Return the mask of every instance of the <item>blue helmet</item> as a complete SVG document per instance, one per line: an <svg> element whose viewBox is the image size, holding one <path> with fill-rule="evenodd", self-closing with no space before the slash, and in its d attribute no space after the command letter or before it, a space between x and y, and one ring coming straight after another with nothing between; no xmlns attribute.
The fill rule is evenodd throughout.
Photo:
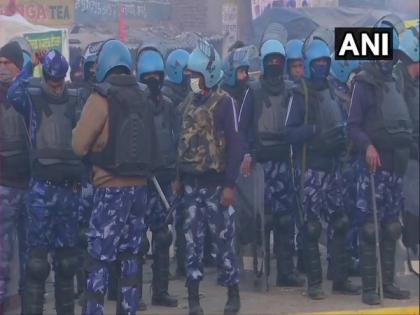
<svg viewBox="0 0 420 315"><path fill-rule="evenodd" d="M232 87L236 85L237 77L237 72L239 68L249 68L250 64L247 47L243 47L232 51L227 57L225 61L223 66L224 76L224 83Z"/></svg>
<svg viewBox="0 0 420 315"><path fill-rule="evenodd" d="M276 54L281 55L284 59L286 55L286 54L284 46L280 41L272 39L271 39L264 42L260 49L260 53L262 65L261 70L262 74L264 74L264 71L265 59L270 55Z"/></svg>
<svg viewBox="0 0 420 315"><path fill-rule="evenodd" d="M132 59L131 55L126 45L124 45L120 40L112 39L107 41L102 45L97 58L96 75L96 80L99 82L103 82L105 79L108 72L113 68L121 66L126 68L131 73Z"/></svg>
<svg viewBox="0 0 420 315"><path fill-rule="evenodd" d="M318 59L324 58L331 62L330 54L331 54L330 50L327 44L323 41L318 39L313 39L310 43L307 48L304 52L304 76L309 79L311 79L313 74L311 68L313 61L317 60Z"/></svg>
<svg viewBox="0 0 420 315"><path fill-rule="evenodd" d="M375 27L390 28L392 28L392 34L393 46L392 48L394 51L398 49L399 45L399 38L398 33L395 27L390 21L386 20L379 20L375 25Z"/></svg>
<svg viewBox="0 0 420 315"><path fill-rule="evenodd" d="M31 56L28 52L24 51L23 52L23 65L24 67L27 63L31 62Z"/></svg>
<svg viewBox="0 0 420 315"><path fill-rule="evenodd" d="M187 69L193 72L200 73L204 77L204 81L206 88L212 88L218 84L222 80L223 76L222 64L220 56L216 50L211 44L204 40L200 39L197 46L189 56L187 65Z"/></svg>
<svg viewBox="0 0 420 315"><path fill-rule="evenodd" d="M291 39L286 45L286 50L285 48L286 54L286 56L287 60L300 59L304 60L303 59L303 53L302 51L304 43L302 40L296 39Z"/></svg>
<svg viewBox="0 0 420 315"><path fill-rule="evenodd" d="M184 70L186 67L188 62L189 54L186 50L180 49L176 49L169 54L166 60L166 66L165 68L167 76L167 80L176 84L181 84L184 80Z"/></svg>
<svg viewBox="0 0 420 315"><path fill-rule="evenodd" d="M161 53L154 49L146 49L142 50L139 54L137 62L136 75L138 81L141 82L145 74L156 72L161 72L163 77L164 69L164 62Z"/></svg>
<svg viewBox="0 0 420 315"><path fill-rule="evenodd" d="M94 65L97 60L98 54L104 42L101 41L97 42L89 43L85 50L84 54L82 58L82 63L83 77L85 81L88 80L89 76L89 71L91 66Z"/></svg>
<svg viewBox="0 0 420 315"><path fill-rule="evenodd" d="M347 83L347 82L349 78L352 73L357 71L360 67L360 62L356 60L336 60L332 57L331 62L330 73L332 77L342 83Z"/></svg>
<svg viewBox="0 0 420 315"><path fill-rule="evenodd" d="M419 36L418 32L416 28L409 28L400 35L399 51L408 58L411 62L415 63L419 62Z"/></svg>
<svg viewBox="0 0 420 315"><path fill-rule="evenodd" d="M69 64L63 55L59 51L55 50L50 50L47 54L42 62L42 69L45 80L59 81L64 80L65 77L69 68Z"/></svg>

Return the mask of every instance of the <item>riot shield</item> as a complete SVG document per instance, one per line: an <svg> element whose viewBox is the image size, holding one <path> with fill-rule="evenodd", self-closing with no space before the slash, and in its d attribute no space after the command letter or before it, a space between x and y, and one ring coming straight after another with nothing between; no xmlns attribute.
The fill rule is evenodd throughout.
<svg viewBox="0 0 420 315"><path fill-rule="evenodd" d="M250 176L248 177L239 176L236 185L236 189L235 208L237 212L237 234L239 246L240 259L243 270L244 279L252 279L255 287L264 290L268 290L268 270L266 260L265 227L264 200L264 171L262 165L257 163L254 167Z"/></svg>

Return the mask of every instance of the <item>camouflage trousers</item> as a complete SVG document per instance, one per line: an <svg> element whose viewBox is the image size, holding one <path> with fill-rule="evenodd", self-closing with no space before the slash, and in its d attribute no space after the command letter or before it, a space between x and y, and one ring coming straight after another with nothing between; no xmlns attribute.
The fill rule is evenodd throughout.
<svg viewBox="0 0 420 315"><path fill-rule="evenodd" d="M117 188L96 188L93 201L94 205L87 234L89 259L91 262L88 267L87 290L87 301L84 314L104 314L103 298L106 293L108 283L109 273L107 262L118 260L120 267L120 282L121 306L126 314L132 315L136 313L139 297L138 281L139 263L137 255L143 235L145 231L144 217L146 209L147 195L147 188L138 186ZM102 295L102 299L94 298Z"/></svg>
<svg viewBox="0 0 420 315"><path fill-rule="evenodd" d="M222 187L204 187L185 185L184 201L186 209L186 218L184 226L184 230L186 241L186 260L187 284L193 280L202 280L204 275L203 260L203 256L205 232L205 225L208 223L213 242L215 243L216 255L216 263L219 270L218 283L223 286L231 286L239 283L239 272L235 249L235 211L233 207L225 208L220 204L220 200L222 191Z"/></svg>
<svg viewBox="0 0 420 315"><path fill-rule="evenodd" d="M18 232L19 248L20 270L20 274L22 278L24 271L24 243L22 239L23 233L20 233L22 228L21 223L19 219L22 215L25 209L25 201L26 191L19 189L4 186L0 186L0 309L1 311L1 306L5 301L7 294L7 288L11 278L10 266L14 253L14 237Z"/></svg>
<svg viewBox="0 0 420 315"><path fill-rule="evenodd" d="M265 208L269 209L272 214L285 215L293 215L295 205L293 188L291 182L291 172L287 162L275 162L272 161L264 163L265 182L264 199Z"/></svg>
<svg viewBox="0 0 420 315"><path fill-rule="evenodd" d="M28 196L27 219L26 223L27 233L27 238L29 251L34 248L41 248L55 249L65 247L74 247L76 242L77 235L78 215L78 210L80 199L79 194L73 190L72 185L54 185L41 181L31 180Z"/></svg>
<svg viewBox="0 0 420 315"><path fill-rule="evenodd" d="M94 187L92 184L86 181L82 184L81 191L78 219L80 227L81 226L88 226L93 207Z"/></svg>
<svg viewBox="0 0 420 315"><path fill-rule="evenodd" d="M387 171L382 170L376 172L374 176L376 193L376 201L378 213L378 218L381 223L386 223L398 219L403 208L403 178ZM371 219L373 214L372 196L370 178L370 173L364 161L360 161L359 168L360 172L358 177L357 186L357 200L358 222L362 225Z"/></svg>

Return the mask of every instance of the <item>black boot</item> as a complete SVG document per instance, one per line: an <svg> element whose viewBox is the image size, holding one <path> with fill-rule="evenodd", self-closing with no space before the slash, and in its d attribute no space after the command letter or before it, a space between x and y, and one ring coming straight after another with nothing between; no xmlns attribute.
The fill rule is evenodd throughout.
<svg viewBox="0 0 420 315"><path fill-rule="evenodd" d="M193 280L188 282L188 297L189 311L189 315L204 315L203 309L201 308L199 298L199 281L195 280Z"/></svg>
<svg viewBox="0 0 420 315"><path fill-rule="evenodd" d="M224 315L235 315L239 312L240 308L240 304L239 287L238 285L235 285L228 288L228 298L224 311Z"/></svg>
<svg viewBox="0 0 420 315"><path fill-rule="evenodd" d="M57 250L55 260L55 305L57 314L64 315L74 315L74 277L80 261L77 250L74 248L61 248Z"/></svg>
<svg viewBox="0 0 420 315"><path fill-rule="evenodd" d="M349 266L350 260L350 256L346 250L345 246L346 244L347 225L347 221L343 218L337 218L333 223L334 231L334 235L330 242L331 256L331 261L329 265L329 270L331 270L333 283L333 292L341 294L354 295L360 294L360 287L353 285L348 278Z"/></svg>
<svg viewBox="0 0 420 315"><path fill-rule="evenodd" d="M385 298L401 300L410 298L410 292L406 290L402 290L396 286L394 281L395 271L395 264L396 242L399 238L401 234L401 226L399 222L390 222L383 227L383 238L381 242L382 268L383 288L384 296Z"/></svg>
<svg viewBox="0 0 420 315"><path fill-rule="evenodd" d="M177 299L169 295L168 291L169 277L169 246L171 242L171 238L170 231L165 229L158 232L154 233L153 238L153 264L152 268L153 272L152 287L152 304L157 305L169 307L177 307L178 303Z"/></svg>
<svg viewBox="0 0 420 315"><path fill-rule="evenodd" d="M274 252L275 252L277 260L277 278L276 285L282 287L302 287L306 281L298 274L295 268L293 259L294 249L293 236L294 238L294 221L292 216L286 215L274 216L274 238L276 247Z"/></svg>
<svg viewBox="0 0 420 315"><path fill-rule="evenodd" d="M26 276L23 295L23 314L28 315L39 315L43 313L45 286L45 282L48 277L50 270L50 266L47 259L48 251L43 249L33 249L26 268ZM73 299L73 291L71 296Z"/></svg>
<svg viewBox="0 0 420 315"><path fill-rule="evenodd" d="M362 299L363 303L370 305L376 305L380 304L380 298L378 294L376 283L376 275L377 271L376 266L375 238L375 231L373 223L366 223L363 227L361 231L360 240L361 238L360 247L360 262L362 282Z"/></svg>
<svg viewBox="0 0 420 315"><path fill-rule="evenodd" d="M321 232L322 227L319 221L308 221L305 227L305 230L303 242L305 262L305 267L308 283L308 296L312 299L316 300L320 300L325 298L325 294L322 289L322 268L321 263L318 243Z"/></svg>

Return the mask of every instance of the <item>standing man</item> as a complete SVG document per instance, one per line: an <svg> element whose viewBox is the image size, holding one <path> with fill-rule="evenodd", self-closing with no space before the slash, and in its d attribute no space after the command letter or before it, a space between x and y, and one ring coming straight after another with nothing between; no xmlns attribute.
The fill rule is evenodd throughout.
<svg viewBox="0 0 420 315"><path fill-rule="evenodd" d="M30 174L29 149L29 134L23 118L13 107L7 99L7 92L12 82L20 72L24 61L21 48L17 42L11 42L0 48L0 164L0 282L0 314L5 313L6 305L7 288L11 277L10 263L13 257L14 249L14 233L23 228L22 223L18 218L24 217L26 192L27 191ZM23 249L25 244L20 244L22 235L19 235L19 247L20 271L20 278L23 279L24 270L23 265L24 256Z"/></svg>
<svg viewBox="0 0 420 315"><path fill-rule="evenodd" d="M177 157L176 151L177 141L175 131L176 119L174 106L170 99L163 95L161 91L164 78L164 64L162 54L156 49L151 47L147 47L139 51L137 66L137 80L144 84L149 101L153 104L154 123L157 139L158 155L160 158L159 164L154 171L155 176L169 202L174 201L172 197L172 184L175 178L175 169ZM153 277L152 282L152 304L169 307L176 307L178 304L177 300L168 294L169 278L169 249L172 242L172 235L168 225L167 218L168 212L153 182L148 182L148 200L146 216L146 225L152 232Z"/></svg>
<svg viewBox="0 0 420 315"><path fill-rule="evenodd" d="M272 228L274 232L275 246L274 250L277 260L277 286L286 286L299 287L304 285L304 281L298 274L293 263L295 226L294 221L295 202L292 185L290 180L291 172L289 165L289 143L285 134L285 125L288 109L288 103L291 96L291 92L283 78L283 74L286 56L283 44L277 40L268 40L259 48L262 62L262 75L260 80L251 85L255 97L254 108L255 155L257 161L263 163L265 175L265 210L269 212L272 219L266 227L266 234Z"/></svg>
<svg viewBox="0 0 420 315"><path fill-rule="evenodd" d="M74 290L73 279L78 263L76 248L77 220L79 197L77 189L79 185L83 168L81 161L73 153L71 146L71 130L76 124L76 115L78 104L77 91L66 88L65 79L68 69L68 62L56 49L48 52L35 52L30 63L25 66L10 88L8 94L8 99L17 111L23 115L31 134L31 166L32 170L29 193L26 226L29 257L27 262L24 289L23 314L43 314L45 283L51 269L48 259L48 253L52 252L54 257L56 310L58 314L74 314ZM42 62L43 80L31 80L34 67Z"/></svg>
<svg viewBox="0 0 420 315"><path fill-rule="evenodd" d="M217 86L223 77L222 65L219 54L208 42L201 40L189 57L187 69L191 72L190 84L192 92L186 99L178 150L178 165L180 179L185 186L184 195L187 216L184 227L187 244L187 257L186 261L189 310L189 315L197 315L204 314L199 302L199 284L203 277L203 263L204 231L205 223L208 222L213 240L216 244L217 252L217 265L220 269L218 284L228 287L228 300L225 306L225 314L236 314L240 308L238 267L236 259L235 246L235 211L232 206L234 195L234 185L244 153L245 138L239 131L236 107L232 98Z"/></svg>
<svg viewBox="0 0 420 315"><path fill-rule="evenodd" d="M363 70L355 77L356 81L352 97L348 122L349 135L359 150L359 174L357 186L357 206L361 224L360 231L360 251L362 284L363 288L362 301L370 305L375 305L380 303L376 282L377 272L376 259L381 259L384 297L394 299L409 299L410 292L397 287L394 283L396 242L401 237L401 225L399 219L403 206L402 177L406 170L410 154L410 147L412 143L412 125L407 104L392 74L394 64L399 58L395 56L394 60L388 60L374 61L364 64ZM375 227L373 223L373 211L372 198L376 198L381 239L381 257L376 257L375 248ZM398 35L393 28L393 49L396 56L398 48ZM376 195L372 196L371 185L375 185ZM373 172L374 184L370 181Z"/></svg>
<svg viewBox="0 0 420 315"><path fill-rule="evenodd" d="M96 70L96 79L98 83L85 105L79 122L73 132L73 149L78 156L87 157L92 165L93 177L95 188L93 209L87 233L88 251L89 255L85 264L87 272L86 304L82 314L104 314L104 298L108 283L108 263L117 261L120 269L119 288L119 295L117 303L117 313L131 315L136 313L139 300L138 275L139 267L137 254L144 231L144 217L147 197L146 190L147 177L152 167L153 161L156 157L154 150L155 137L153 121L152 107L131 72L132 60L128 48L119 40L109 40L103 44L97 59Z"/></svg>

